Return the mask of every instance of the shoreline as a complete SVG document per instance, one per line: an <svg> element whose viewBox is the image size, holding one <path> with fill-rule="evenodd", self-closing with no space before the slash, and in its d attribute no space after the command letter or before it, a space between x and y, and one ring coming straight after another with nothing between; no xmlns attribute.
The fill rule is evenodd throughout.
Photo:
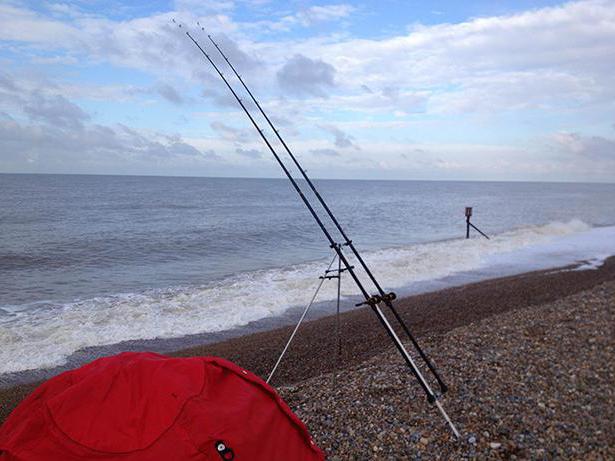
<svg viewBox="0 0 615 461"><path fill-rule="evenodd" d="M11 334L2 355L6 361L0 374L0 389L47 379L69 369L74 369L99 357L126 351L150 351L164 354L292 325L299 317L322 269L319 259L288 266L272 267L254 271L250 268L203 284L198 283L123 292L120 288L82 297L51 299L39 309L36 302L0 308L0 313ZM486 280L566 267L591 268L601 265L606 255L613 254L612 242L615 237L615 226L591 227L576 218L566 222L553 221L537 227L533 225L504 232L501 239L496 236L493 245L483 240L445 239L409 246L383 248L372 255L380 267L376 271L400 299ZM335 307L335 289L327 282L310 311L309 319L332 315ZM351 310L360 298L351 280L344 278L341 311ZM14 286L11 292L22 293ZM545 234L554 237L545 240Z"/></svg>
<svg viewBox="0 0 615 461"><path fill-rule="evenodd" d="M615 257L609 257L598 269L574 270L567 268L557 268L486 280L402 298L396 301L396 307L415 335L419 337L442 335L456 328L497 315L531 306L543 305L594 287L604 282L615 280ZM340 365L335 352L335 316L306 319L272 382L275 387L304 381L330 372L337 368L351 368L367 362L391 346L388 338L373 314L366 308L360 308L341 313L341 330L342 356ZM262 377L266 377L275 362L294 326L292 325L227 339L219 342L181 349L167 354L172 356L215 355L230 360ZM37 381L0 389L0 423L5 419L13 408L36 387ZM429 348L425 351L437 364L438 360L438 348ZM299 364L293 367L289 364Z"/></svg>

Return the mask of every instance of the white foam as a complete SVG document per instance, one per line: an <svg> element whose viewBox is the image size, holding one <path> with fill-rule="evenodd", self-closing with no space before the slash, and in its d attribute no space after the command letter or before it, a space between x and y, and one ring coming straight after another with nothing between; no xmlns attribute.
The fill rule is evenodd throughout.
<svg viewBox="0 0 615 461"><path fill-rule="evenodd" d="M256 271L242 274L202 287L181 287L138 294L131 293L90 299L59 305L1 306L7 315L0 316L0 374L61 365L74 352L85 347L114 344L126 340L164 338L227 330L256 320L281 314L291 306L304 305L309 299L327 261L317 261L287 268ZM556 223L519 229L497 235L490 240L480 238L451 240L376 251L365 254L365 258L379 279L383 281L388 289L407 287L417 282L439 279L453 274L471 271L495 265L519 263L531 258L539 258L554 267L567 258L590 260L615 254L615 227L593 229L582 221L574 220L567 223ZM319 300L335 299L335 285L329 282L320 294ZM356 295L356 290L349 280L343 284L343 296Z"/></svg>

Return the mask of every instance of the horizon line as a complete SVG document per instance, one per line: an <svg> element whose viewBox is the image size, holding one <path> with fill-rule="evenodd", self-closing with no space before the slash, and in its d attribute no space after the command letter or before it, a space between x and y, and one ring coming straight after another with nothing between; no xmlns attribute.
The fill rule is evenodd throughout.
<svg viewBox="0 0 615 461"><path fill-rule="evenodd" d="M408 178L404 179L384 178L323 178L313 177L309 179L320 181L380 181L403 182L481 182L486 183L490 182L499 183L542 183L565 184L596 184L615 185L615 182L601 181L552 180L521 180L511 179L507 180L485 179L424 179ZM205 179L224 179L279 180L288 181L288 178L284 177L248 176L217 176L181 175L141 174L99 173L59 173L27 172L0 172L0 175L17 175L64 176L99 176L122 177L141 177L164 178L182 178ZM297 177L296 179L300 181L305 181L305 179Z"/></svg>

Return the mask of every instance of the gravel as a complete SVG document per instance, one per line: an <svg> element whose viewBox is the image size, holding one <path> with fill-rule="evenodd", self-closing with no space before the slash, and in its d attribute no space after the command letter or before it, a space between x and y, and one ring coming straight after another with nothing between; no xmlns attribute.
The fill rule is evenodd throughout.
<svg viewBox="0 0 615 461"><path fill-rule="evenodd" d="M278 390L297 414L307 425L319 446L324 449L331 460L364 459L402 460L457 459L615 459L615 336L614 332L615 282L606 282L594 288L547 304L511 311L463 326L442 334L422 338L426 348L434 351L433 357L451 389L441 400L462 434L461 440L455 440L439 413L427 401L395 350L388 350L353 368L314 377Z"/></svg>

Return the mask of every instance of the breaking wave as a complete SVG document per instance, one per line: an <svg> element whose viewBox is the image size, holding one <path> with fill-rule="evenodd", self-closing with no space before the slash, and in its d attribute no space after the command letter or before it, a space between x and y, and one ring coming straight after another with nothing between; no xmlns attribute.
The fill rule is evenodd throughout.
<svg viewBox="0 0 615 461"><path fill-rule="evenodd" d="M160 289L139 293L126 293L62 303L51 302L0 306L0 374L62 365L71 354L85 347L115 344L126 340L167 338L228 330L264 318L279 315L291 307L306 304L327 261L321 260L282 268L246 272L201 286ZM615 227L593 228L578 219L567 222L554 222L546 225L525 227L495 235L489 241L481 238L447 240L379 250L365 253L365 259L388 289L411 290L413 284L479 270L488 272L489 266L507 261L525 261L529 258L540 258L544 267L554 267L567 259L572 263L581 258L597 260L615 253ZM334 299L335 284L328 284L319 295L320 300ZM356 291L349 281L343 285L344 297L354 296ZM566 240L570 237L579 241L573 245L576 252L567 252ZM584 242L594 242L587 246L589 254L580 255Z"/></svg>

